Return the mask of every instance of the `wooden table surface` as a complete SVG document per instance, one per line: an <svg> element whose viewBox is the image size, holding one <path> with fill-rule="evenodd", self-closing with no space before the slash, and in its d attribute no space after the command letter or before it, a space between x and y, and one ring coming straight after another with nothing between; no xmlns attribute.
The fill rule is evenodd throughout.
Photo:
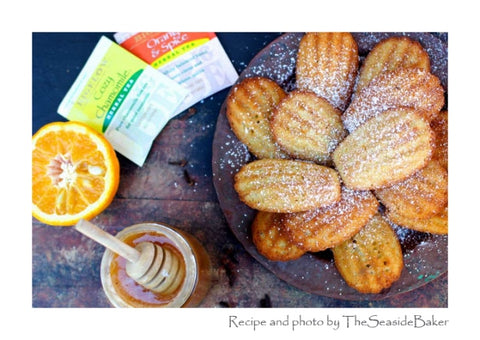
<svg viewBox="0 0 480 340"><path fill-rule="evenodd" d="M174 225L194 235L203 244L211 258L214 278L212 286L200 307L447 307L448 275L444 275L411 292L400 294L388 299L372 301L347 301L309 294L287 284L265 268L246 252L229 229L219 204L212 180L212 144L218 113L229 90L225 89L203 100L170 121L155 140L144 167L139 167L120 155L121 173L119 189L111 205L92 221L114 235L126 226L147 221L157 221ZM101 287L99 270L104 248L70 228L46 226L32 217L32 307L111 307ZM102 34L98 33L33 33L33 99L32 134L49 121L65 121L57 112L57 108ZM217 33L238 74L242 72L252 58L267 44L281 33ZM112 33L103 33L112 39Z"/></svg>

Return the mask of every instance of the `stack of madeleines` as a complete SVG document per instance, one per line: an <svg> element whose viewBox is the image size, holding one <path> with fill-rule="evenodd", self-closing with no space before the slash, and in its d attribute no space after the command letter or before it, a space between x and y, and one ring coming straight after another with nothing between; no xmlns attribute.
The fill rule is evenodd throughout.
<svg viewBox="0 0 480 340"><path fill-rule="evenodd" d="M400 277L403 267L403 254L393 224L427 233L448 234L447 188L448 174L448 119L444 104L444 90L438 78L430 72L430 58L420 43L407 37L390 37L378 43L369 53L361 64L355 39L348 33L306 33L300 42L296 63L295 89L287 93L276 82L264 77L246 78L233 87L227 99L227 117L233 132L255 157L254 161L243 166L235 176L234 186L242 202L258 211L251 227L253 241L260 254L273 261L288 261L297 259L307 252L332 251L336 267L347 284L362 293L380 293L391 286Z"/></svg>

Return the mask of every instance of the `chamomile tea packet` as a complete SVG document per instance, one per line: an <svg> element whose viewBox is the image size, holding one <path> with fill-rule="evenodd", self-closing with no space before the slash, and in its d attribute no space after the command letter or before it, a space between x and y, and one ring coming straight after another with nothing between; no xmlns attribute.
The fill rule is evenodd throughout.
<svg viewBox="0 0 480 340"><path fill-rule="evenodd" d="M187 90L176 82L158 71L139 58L106 37L102 36L73 84L59 106L58 113L69 120L83 122L104 134L107 139L117 151L138 165L143 166L154 140L170 119L178 113L178 109L188 94Z"/></svg>

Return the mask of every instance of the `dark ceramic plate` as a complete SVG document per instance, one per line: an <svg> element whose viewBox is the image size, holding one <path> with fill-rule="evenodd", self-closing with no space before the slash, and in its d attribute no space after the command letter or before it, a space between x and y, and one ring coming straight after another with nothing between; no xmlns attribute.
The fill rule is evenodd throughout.
<svg viewBox="0 0 480 340"><path fill-rule="evenodd" d="M219 114L213 144L213 169L214 183L221 208L232 231L250 254L278 277L295 287L310 293L346 300L378 300L413 290L446 273L448 266L448 237L417 232L398 227L394 227L402 245L405 267L400 278L387 290L379 294L361 294L347 285L336 269L330 251L306 254L297 260L288 262L277 262L269 261L258 253L250 238L250 226L256 213L240 201L233 187L233 177L240 167L254 159L245 146L236 137L231 130L225 114L225 102ZM284 34L271 43L257 54L248 66L241 74L238 81L251 76L265 76L275 81L288 91L295 89L295 59L302 33ZM408 33L407 35L421 43L431 56L431 71L440 78L442 84L447 92L447 46L442 36L425 33ZM398 35L403 33L354 33L362 60L370 50L379 40L391 35Z"/></svg>

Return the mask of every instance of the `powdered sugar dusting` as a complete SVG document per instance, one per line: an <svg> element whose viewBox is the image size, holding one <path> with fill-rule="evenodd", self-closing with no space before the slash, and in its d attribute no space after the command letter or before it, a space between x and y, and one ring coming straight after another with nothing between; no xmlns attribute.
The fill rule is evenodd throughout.
<svg viewBox="0 0 480 340"><path fill-rule="evenodd" d="M219 159L218 166L221 173L226 172L230 174L234 174L238 172L243 165L251 161L252 157L248 151L248 149L245 144L239 142L234 140L232 135L227 134L225 143L219 146L220 152L225 156ZM215 173L214 176L218 176Z"/></svg>
<svg viewBox="0 0 480 340"><path fill-rule="evenodd" d="M241 74L241 79L256 76L260 76L268 78L274 81L287 90L292 89L292 82L294 82L294 73L296 65L296 59L298 48L298 44L303 34L299 33L289 35L280 41L272 43L268 48L268 52L261 53L255 58L251 62L243 74Z"/></svg>
<svg viewBox="0 0 480 340"><path fill-rule="evenodd" d="M432 153L433 136L428 124L412 109L405 108L386 111L361 126L346 138L335 151L333 155L334 162L345 184L351 188L362 189L375 189L394 184L396 182L403 180L427 164L428 160Z"/></svg>
<svg viewBox="0 0 480 340"><path fill-rule="evenodd" d="M340 183L337 173L332 169L327 167L300 161L272 159L264 159L251 162L244 166L235 176L235 188L242 200L251 207L262 211L277 212L287 212L304 211L335 202L340 199Z"/></svg>
<svg viewBox="0 0 480 340"><path fill-rule="evenodd" d="M284 227L294 242L302 244L304 248L309 251L318 251L330 248L350 238L358 232L378 210L378 202L372 193L368 191L358 191L343 187L342 190L341 200L328 206L301 213L285 214L283 219Z"/></svg>
<svg viewBox="0 0 480 340"><path fill-rule="evenodd" d="M382 297L391 296L417 287L428 280L439 275L445 271L447 256L446 246L447 236L432 235L415 232L404 228L396 228L397 235L401 243L404 252L405 268L401 278L390 289L381 294ZM279 273L289 283L299 288L315 293L344 299L369 299L373 297L359 294L346 285L336 270L332 259L324 252L308 253L298 260L287 263L269 263L265 265L275 273ZM248 149L239 147L234 150L229 150L234 144L225 145L225 133L220 134L216 134L215 143L218 136L222 137L222 151L226 151L225 158L238 152L244 152L244 157L238 157L236 161L232 162L221 159L223 155L215 157L219 143L214 148L214 177L220 202L228 222L237 238L242 242L248 251L254 254L248 229L255 212L249 209L245 209L245 205L237 201L235 194L231 189L232 183L232 177L242 160L245 164L255 159L249 154ZM292 54L286 53L280 49L270 50L269 46L255 57L244 72L240 76L239 82L245 77L256 76L264 76L276 81L288 92L296 88L295 77L295 55L302 33L286 34L279 43L289 45L292 49ZM446 52L446 46L435 45L436 38L430 39L428 34L414 34L416 38L421 37L421 42L432 58L432 72L438 77L446 91L447 69L443 65L447 64ZM387 37L393 34L369 33L352 33L359 44L360 61L382 37ZM217 131L230 130L220 116ZM281 56L282 62L275 61L271 56ZM363 42L369 40L370 46L366 48ZM261 257L255 256L260 262L264 263ZM318 282L315 288L312 282ZM278 74L285 71L284 75ZM429 48L429 44L434 47Z"/></svg>
<svg viewBox="0 0 480 340"><path fill-rule="evenodd" d="M329 101L333 106L343 111L346 107L352 93L356 78L359 60L357 46L350 33L307 33L301 41L297 59L296 79L298 88L310 90Z"/></svg>
<svg viewBox="0 0 480 340"><path fill-rule="evenodd" d="M425 70L413 68L402 68L389 72L385 72L377 77L365 88L357 95L343 115L343 121L347 130L351 132L371 118L376 116L386 110L399 107L412 107L420 110L428 121L440 111L444 103L444 92L438 79Z"/></svg>

